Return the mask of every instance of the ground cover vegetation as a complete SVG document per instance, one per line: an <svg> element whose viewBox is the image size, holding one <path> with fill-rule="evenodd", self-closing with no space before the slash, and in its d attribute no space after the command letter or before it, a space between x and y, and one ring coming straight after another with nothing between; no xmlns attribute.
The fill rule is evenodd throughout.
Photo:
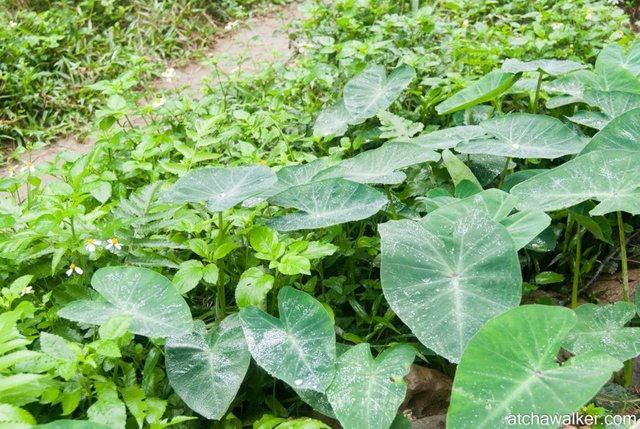
<svg viewBox="0 0 640 429"><path fill-rule="evenodd" d="M247 0L213 1L182 0L177 2L133 1L120 2L88 0L84 1L6 0L0 7L0 88L2 95L0 106L0 141L4 148L40 144L71 131L77 132L80 125L85 124L92 115L99 101L99 92L90 86L99 80L113 79L126 72L136 77L139 84L134 90L143 90L147 82L154 78L160 78L167 62L196 56L212 45L216 34L224 30L225 22L233 22L267 6L271 2Z"/></svg>
<svg viewBox="0 0 640 429"><path fill-rule="evenodd" d="M211 85L203 98L168 97L144 104L131 88L139 82L130 73L98 85L103 102L95 113L95 146L87 155L61 154L62 162L20 166L0 183L5 196L0 203L0 271L5 285L0 300L0 416L13 427L108 427L325 428L333 418L345 428L408 428L413 417L399 410L407 392L404 378L413 363L437 369L454 381L446 420L448 428L504 428L510 416L531 413L562 416L578 411L595 416L635 412L630 361L640 353L640 337L634 323L638 309L630 274L640 252L637 242L640 158L640 51L623 10L605 2L450 1L431 3L348 0L305 5L312 17L301 24L294 41L300 53L288 63ZM595 273L620 273L614 299L605 300L585 288ZM596 400L604 388L609 403Z"/></svg>

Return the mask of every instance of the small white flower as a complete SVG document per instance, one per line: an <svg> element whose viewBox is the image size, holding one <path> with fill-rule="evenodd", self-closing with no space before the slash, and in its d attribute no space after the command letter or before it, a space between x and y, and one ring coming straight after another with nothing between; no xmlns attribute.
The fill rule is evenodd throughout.
<svg viewBox="0 0 640 429"><path fill-rule="evenodd" d="M468 19L464 19L462 23L461 22L461 27L463 28L467 28L469 24L469 20Z"/></svg>
<svg viewBox="0 0 640 429"><path fill-rule="evenodd" d="M15 28L17 25L18 24L14 21L10 21L9 23L9 27L11 28Z"/></svg>
<svg viewBox="0 0 640 429"><path fill-rule="evenodd" d="M104 247L109 250L110 249L120 250L122 249L122 245L117 238L114 237L107 240L107 242L108 244Z"/></svg>
<svg viewBox="0 0 640 429"><path fill-rule="evenodd" d="M88 239L86 244L85 249L90 252L95 252L96 248L96 246L101 246L102 242L99 240L92 239Z"/></svg>
<svg viewBox="0 0 640 429"><path fill-rule="evenodd" d="M612 36L615 39L619 39L623 37L624 36L624 32L623 34L622 30L619 29L615 31Z"/></svg>
<svg viewBox="0 0 640 429"><path fill-rule="evenodd" d="M171 67L170 67L165 70L165 71L161 73L161 75L165 80L170 81L175 75L175 69Z"/></svg>
<svg viewBox="0 0 640 429"><path fill-rule="evenodd" d="M594 18L593 12L589 10L586 14L585 17L586 20L592 21Z"/></svg>
<svg viewBox="0 0 640 429"><path fill-rule="evenodd" d="M152 107L155 109L160 107L166 103L166 99L162 98L155 98L152 103Z"/></svg>
<svg viewBox="0 0 640 429"><path fill-rule="evenodd" d="M239 25L239 21L235 20L226 24L224 28L225 31L230 31L238 27Z"/></svg>
<svg viewBox="0 0 640 429"><path fill-rule="evenodd" d="M27 286L23 288L22 288L20 292L20 295L21 297L27 295L27 294L31 294L34 292L32 286Z"/></svg>
<svg viewBox="0 0 640 429"><path fill-rule="evenodd" d="M75 272L76 274L81 275L83 274L83 270L74 263L69 264L69 268L66 272L66 274L69 278Z"/></svg>
<svg viewBox="0 0 640 429"><path fill-rule="evenodd" d="M35 172L35 165L30 161L29 161L24 164L23 165L20 169L21 172L24 172L28 170L31 173Z"/></svg>
<svg viewBox="0 0 640 429"><path fill-rule="evenodd" d="M18 167L17 165L13 165L8 167L8 177L13 177L16 173L18 169Z"/></svg>
<svg viewBox="0 0 640 429"><path fill-rule="evenodd" d="M558 22L556 22L551 24L552 29L557 30L561 29L564 25L565 24Z"/></svg>

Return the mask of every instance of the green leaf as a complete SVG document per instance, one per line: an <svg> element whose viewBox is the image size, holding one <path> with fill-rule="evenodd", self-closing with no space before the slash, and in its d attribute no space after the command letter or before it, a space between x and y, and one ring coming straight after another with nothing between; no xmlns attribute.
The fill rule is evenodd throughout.
<svg viewBox="0 0 640 429"><path fill-rule="evenodd" d="M122 266L102 268L96 271L91 280L93 288L103 296L107 302L97 301L75 301L58 311L59 316L74 321L94 325L98 325L117 315L131 316L130 332L150 337L165 337L185 334L191 330L192 320L189 307L170 281L165 277L154 271L144 268Z"/></svg>
<svg viewBox="0 0 640 429"><path fill-rule="evenodd" d="M304 229L315 229L348 222L365 219L377 213L387 202L386 197L378 191L368 186L341 179L331 179L297 186L268 199L270 203L281 207L298 209L300 212L285 215L268 221L269 225L279 231L292 231Z"/></svg>
<svg viewBox="0 0 640 429"><path fill-rule="evenodd" d="M335 178L340 178L364 184L396 184L401 183L406 179L406 175L398 170L417 164L436 161L440 160L440 155L435 152L427 150L420 146L412 143L387 143L379 148L363 152L352 158L342 161L337 165L321 171L313 180L321 180Z"/></svg>
<svg viewBox="0 0 640 429"><path fill-rule="evenodd" d="M251 357L248 350L238 316L234 314L229 316L207 333L203 323L197 324L193 332L181 337L172 337L168 339L165 347L167 374L171 385L178 395L190 408L208 419L219 420L224 416L235 397L249 367Z"/></svg>
<svg viewBox="0 0 640 429"><path fill-rule="evenodd" d="M587 65L577 62L569 60L564 60L546 59L524 62L517 59L506 59L500 69L504 72L516 73L527 72L536 72L541 71L547 74L554 76L566 74L578 70L587 68Z"/></svg>
<svg viewBox="0 0 640 429"><path fill-rule="evenodd" d="M382 139L405 138L410 138L415 134L419 133L425 126L421 123L413 122L400 116L395 115L387 111L381 111L377 116L381 123L380 129L381 133L379 137Z"/></svg>
<svg viewBox="0 0 640 429"><path fill-rule="evenodd" d="M439 130L410 139L402 139L398 141L407 141L421 146L425 149L436 150L450 149L455 147L461 143L477 139L486 137L486 132L482 127L475 125L470 125L466 126L458 126Z"/></svg>
<svg viewBox="0 0 640 429"><path fill-rule="evenodd" d="M529 210L515 213L501 220L500 223L506 227L518 250L524 248L550 225L551 219L547 214L539 210Z"/></svg>
<svg viewBox="0 0 640 429"><path fill-rule="evenodd" d="M603 91L588 89L584 91L583 98L584 101L591 106L599 108L605 114L610 118L615 118L631 110L640 108L640 94L617 91Z"/></svg>
<svg viewBox="0 0 640 429"><path fill-rule="evenodd" d="M482 191L482 186L466 164L457 157L449 150L444 150L442 153L442 159L445 166L451 177L453 182L456 187L465 180L477 186L478 191Z"/></svg>
<svg viewBox="0 0 640 429"><path fill-rule="evenodd" d="M640 186L637 181L638 167L640 163L640 152L631 152L620 150L603 150L588 153L580 156L559 166L541 173L513 187L510 193L520 199L517 207L521 210L535 209L537 210L552 211L570 207L582 202L593 199L601 202L588 213L593 216L600 215L620 210L635 214L640 214Z"/></svg>
<svg viewBox="0 0 640 429"><path fill-rule="evenodd" d="M111 196L112 192L112 188L110 182L100 181L87 184L87 188L93 197L101 203L103 204L107 202Z"/></svg>
<svg viewBox="0 0 640 429"><path fill-rule="evenodd" d="M126 419L126 411L124 403L117 398L101 398L88 408L87 412L87 416L91 421L109 426L112 429L125 429Z"/></svg>
<svg viewBox="0 0 640 429"><path fill-rule="evenodd" d="M268 255L278 250L279 241L277 232L265 226L257 226L252 229L249 238L250 243L252 248L258 252Z"/></svg>
<svg viewBox="0 0 640 429"><path fill-rule="evenodd" d="M329 402L342 426L346 429L357 429L366 428L386 429L390 427L405 396L406 390L406 385L403 378L408 372L416 354L412 347L405 345L400 345L389 348L374 359L368 343L363 343L353 347L338 358L335 378L327 392Z"/></svg>
<svg viewBox="0 0 640 429"><path fill-rule="evenodd" d="M595 352L576 356L560 365L556 361L563 340L576 324L576 315L567 308L529 305L516 308L488 322L470 341L457 368L447 420L447 429L489 429L507 427L524 428L525 426L511 423L517 414L528 415L533 411L536 415L561 417L572 413L591 399L610 378L612 372L622 368L622 363L607 355ZM560 424L537 426L540 427L556 427Z"/></svg>
<svg viewBox="0 0 640 429"><path fill-rule="evenodd" d="M282 274L289 275L306 274L310 274L310 262L308 258L299 255L285 254L280 260L278 264L278 269Z"/></svg>
<svg viewBox="0 0 640 429"><path fill-rule="evenodd" d="M456 363L470 339L487 321L518 305L520 301L522 278L516 247L506 228L491 219L483 209L478 208L464 211L462 216L457 213L457 207L444 206L417 222L405 220L389 222L379 225L382 258L381 267L381 277L383 292L391 308L425 346Z"/></svg>
<svg viewBox="0 0 640 429"><path fill-rule="evenodd" d="M489 139L473 140L459 144L455 149L460 153L478 153L519 158L539 158L552 159L580 152L585 144L579 135L575 133L572 129L557 119L549 116L523 113L515 113L485 121L480 124L487 134L495 138Z"/></svg>
<svg viewBox="0 0 640 429"><path fill-rule="evenodd" d="M258 308L264 309L266 305L266 300L268 293L272 288L274 283L274 278L271 274L265 273L260 267L252 267L243 272L237 285L235 291L235 298L238 308L242 308L250 306L254 306Z"/></svg>
<svg viewBox="0 0 640 429"><path fill-rule="evenodd" d="M347 110L355 121L361 121L375 116L380 112L387 109L398 97L416 76L415 70L411 66L405 65L398 67L387 77L385 67L381 65L369 65L359 74L347 82L344 89L344 103Z"/></svg>
<svg viewBox="0 0 640 429"><path fill-rule="evenodd" d="M535 283L538 285L546 285L551 284L560 283L564 282L565 278L562 274L554 272L548 271L538 273L535 277Z"/></svg>
<svg viewBox="0 0 640 429"><path fill-rule="evenodd" d="M40 346L42 351L49 356L57 360L64 362L77 362L79 359L80 350L75 350L67 340L57 335L46 332L42 332L40 335Z"/></svg>
<svg viewBox="0 0 640 429"><path fill-rule="evenodd" d="M563 347L575 355L590 352L597 352L609 355L621 361L625 361L640 355L640 328L628 328L624 326L635 316L636 308L634 304L626 302L619 302L609 305L584 304L574 310L578 318L576 324L563 343Z"/></svg>
<svg viewBox="0 0 640 429"><path fill-rule="evenodd" d="M628 53L625 53L623 47L617 43L613 43L605 47L600 53L596 61L596 71L600 74L605 74L609 71L611 67L621 67L629 71L634 76L640 75L640 43L635 42Z"/></svg>
<svg viewBox="0 0 640 429"><path fill-rule="evenodd" d="M609 123L610 119L608 116L602 113L592 111L583 110L575 112L573 116L566 118L574 123L586 126L587 127L599 130L601 129Z"/></svg>
<svg viewBox="0 0 640 429"><path fill-rule="evenodd" d="M346 133L349 125L355 125L362 122L362 120L358 120L353 117L346 108L343 100L339 101L320 112L315 122L313 130L313 134L315 138L332 136L335 137L340 137Z"/></svg>
<svg viewBox="0 0 640 429"><path fill-rule="evenodd" d="M219 269L217 265L213 264L207 264L203 269L203 280L208 283L212 285L216 285L218 281L219 275Z"/></svg>
<svg viewBox="0 0 640 429"><path fill-rule="evenodd" d="M336 353L335 337L333 324L329 315L322 304L309 295L290 287L284 287L278 295L279 320L255 307L248 307L241 309L240 316L246 339L252 356L263 369L273 376L284 381L294 388L309 389L324 392L333 379Z"/></svg>
<svg viewBox="0 0 640 429"><path fill-rule="evenodd" d="M30 428L36 425L37 423L34 417L30 413L23 409L13 405L7 404L0 404L0 423L5 424L7 429L23 429Z"/></svg>
<svg viewBox="0 0 640 429"><path fill-rule="evenodd" d="M35 426L35 428L42 429L113 429L108 426L103 424L90 421L68 420L58 420L53 422L39 425Z"/></svg>
<svg viewBox="0 0 640 429"><path fill-rule="evenodd" d="M498 70L494 70L466 88L460 91L436 106L436 110L439 115L449 114L488 101L495 99L511 87L516 79L514 73L506 73Z"/></svg>
<svg viewBox="0 0 640 429"><path fill-rule="evenodd" d="M248 166L244 167L218 168L208 167L192 171L179 179L164 197L164 201L177 203L192 202L206 202L209 210L213 212L222 211L231 208L249 198L255 196L268 189L276 183L276 175L266 166Z"/></svg>
<svg viewBox="0 0 640 429"><path fill-rule="evenodd" d="M121 337L128 332L130 326L131 320L131 316L127 315L118 315L108 319L100 326L99 331L100 337L101 339L112 340L117 339Z"/></svg>
<svg viewBox="0 0 640 429"><path fill-rule="evenodd" d="M640 119L640 107L629 111L613 119L592 138L581 153L587 153L600 150L620 149L640 152L640 129L638 126Z"/></svg>
<svg viewBox="0 0 640 429"><path fill-rule="evenodd" d="M189 260L181 263L179 269L174 276L172 281L176 288L181 294L185 294L195 288L203 278L203 274L204 266L202 262L198 260Z"/></svg>

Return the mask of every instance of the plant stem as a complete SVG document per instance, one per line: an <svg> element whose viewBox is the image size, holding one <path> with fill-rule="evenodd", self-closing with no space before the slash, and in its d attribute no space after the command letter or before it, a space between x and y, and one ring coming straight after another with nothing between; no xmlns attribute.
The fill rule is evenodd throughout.
<svg viewBox="0 0 640 429"><path fill-rule="evenodd" d="M503 170L500 175L500 179L499 181L498 188L501 189L504 183L505 178L508 170L509 169L509 165L512 159L511 157L507 157L506 160Z"/></svg>
<svg viewBox="0 0 640 429"><path fill-rule="evenodd" d="M624 228L624 224L622 218L622 213L618 210L617 215L618 231L619 235L620 249L621 269L622 273L623 293L623 300L628 303L629 300L629 283L628 268L626 246L626 242Z"/></svg>
<svg viewBox="0 0 640 429"><path fill-rule="evenodd" d="M217 261L219 270L219 282L217 291L216 308L216 317L218 321L222 321L225 317L226 303L226 292L224 278L224 266L223 257ZM218 233L217 240L220 246L223 243L224 235L223 214L221 210L218 214Z"/></svg>
<svg viewBox="0 0 640 429"><path fill-rule="evenodd" d="M543 78L543 73L544 72L540 71L537 83L535 95L532 106L531 107L531 113L535 114L537 111L538 104L541 87L542 82Z"/></svg>
<svg viewBox="0 0 640 429"><path fill-rule="evenodd" d="M391 214L393 220L397 220L398 218L395 205L389 186L385 186L385 191L390 204L390 208Z"/></svg>
<svg viewBox="0 0 640 429"><path fill-rule="evenodd" d="M622 276L623 296L623 300L627 303L629 300L629 286L628 265L626 247L626 239L624 229L624 225L621 211L617 211L617 219L620 249L620 255ZM629 360L624 363L624 387L628 387L631 385L633 372L633 362Z"/></svg>
<svg viewBox="0 0 640 429"><path fill-rule="evenodd" d="M572 294L571 307L576 309L578 301L578 296L580 277L581 253L581 243L582 227L578 224L577 232L575 256L575 261L573 269L573 275Z"/></svg>

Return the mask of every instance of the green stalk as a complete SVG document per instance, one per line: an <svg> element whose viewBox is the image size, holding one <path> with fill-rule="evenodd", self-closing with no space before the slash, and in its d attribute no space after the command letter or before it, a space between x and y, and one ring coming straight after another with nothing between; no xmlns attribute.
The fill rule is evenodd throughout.
<svg viewBox="0 0 640 429"><path fill-rule="evenodd" d="M578 301L578 296L580 277L581 253L581 242L582 228L579 224L577 230L577 235L575 261L573 269L573 275L572 294L571 307L576 309Z"/></svg>
<svg viewBox="0 0 640 429"><path fill-rule="evenodd" d="M385 191L390 204L390 209L392 217L393 220L397 220L398 218L395 205L392 196L389 186L385 186Z"/></svg>
<svg viewBox="0 0 640 429"><path fill-rule="evenodd" d="M620 251L621 265L623 288L623 300L627 303L629 300L629 283L628 268L626 246L626 241L624 229L624 224L622 218L622 213L618 210L617 215L618 230L620 245Z"/></svg>
<svg viewBox="0 0 640 429"><path fill-rule="evenodd" d="M224 266L223 257L217 261L220 274L219 275L219 282L217 291L216 308L216 317L218 321L222 321L225 317L226 305L226 292L224 284ZM224 235L223 214L221 210L218 214L218 235L217 240L219 245L223 243Z"/></svg>
<svg viewBox="0 0 640 429"><path fill-rule="evenodd" d="M626 239L624 229L624 225L621 211L617 211L617 219L620 248L621 269L623 288L623 300L627 303L629 300L629 285L628 266L626 246ZM632 380L633 368L633 364L631 360L627 360L624 365L624 387L630 387Z"/></svg>
<svg viewBox="0 0 640 429"><path fill-rule="evenodd" d="M540 71L537 83L535 95L532 106L531 107L531 113L535 114L537 111L538 104L541 87L542 82L543 78L543 73L544 72Z"/></svg>
<svg viewBox="0 0 640 429"><path fill-rule="evenodd" d="M511 157L507 157L506 160L503 170L500 175L500 179L499 182L498 187L500 190L503 186L505 178L509 168L509 165L512 159Z"/></svg>

